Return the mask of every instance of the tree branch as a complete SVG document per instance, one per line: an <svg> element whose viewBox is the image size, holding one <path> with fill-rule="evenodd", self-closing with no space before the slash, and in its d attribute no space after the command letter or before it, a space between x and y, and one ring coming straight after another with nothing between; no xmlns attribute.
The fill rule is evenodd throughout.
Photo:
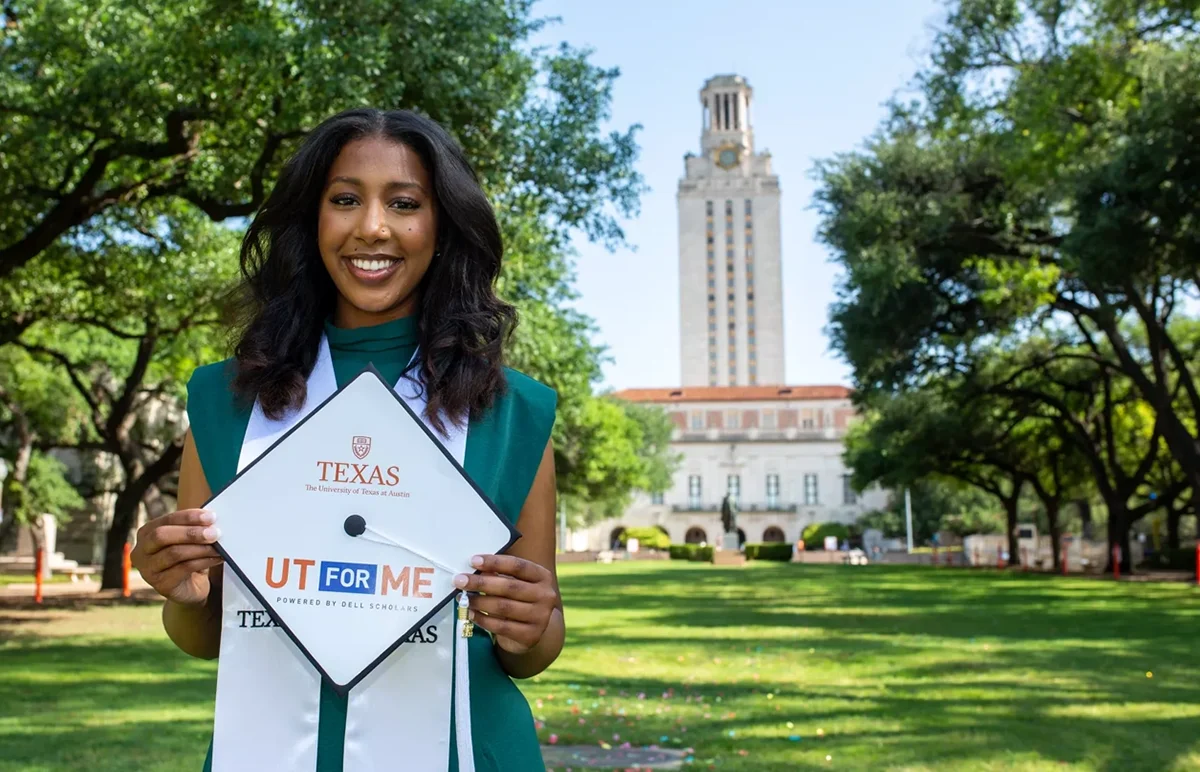
<svg viewBox="0 0 1200 772"><path fill-rule="evenodd" d="M99 435L106 438L104 422L101 413L100 406L93 393L94 385L90 386L84 383L78 372L82 367L60 352L43 346L17 341L16 343L30 353L46 356L56 361L63 367L76 390L89 406L91 414L91 422Z"/></svg>
<svg viewBox="0 0 1200 772"><path fill-rule="evenodd" d="M104 436L116 440L122 426L130 415L134 400L143 382L157 344L158 337L157 333L149 333L142 337L139 343L136 359L125 378L120 395L113 401L105 427Z"/></svg>
<svg viewBox="0 0 1200 772"><path fill-rule="evenodd" d="M63 318L63 322L85 326L91 326L103 330L116 337L127 340L139 340L144 337L144 333L134 333L123 330L113 324L97 318L84 316L76 316Z"/></svg>

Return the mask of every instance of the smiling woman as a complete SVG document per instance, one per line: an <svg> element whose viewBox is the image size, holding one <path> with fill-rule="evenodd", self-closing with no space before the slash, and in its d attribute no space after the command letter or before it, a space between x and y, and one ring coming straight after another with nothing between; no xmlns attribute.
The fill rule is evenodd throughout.
<svg viewBox="0 0 1200 772"><path fill-rule="evenodd" d="M346 328L366 326L377 320L411 315L416 309L416 285L433 259L437 241L437 215L428 174L418 155L408 146L374 136L348 143L330 170L330 180L321 202L318 221L319 245L322 259L339 292L340 301L335 311L335 323Z"/></svg>
<svg viewBox="0 0 1200 772"><path fill-rule="evenodd" d="M268 754L271 769L326 772L386 767L403 757L407 769L515 772L543 768L531 711L511 679L531 677L549 667L563 648L565 629L555 569L555 481L550 436L556 408L555 392L504 365L504 345L516 321L514 309L493 292L502 257L500 231L491 206L461 149L437 123L411 112L362 109L339 114L314 129L287 164L243 240L239 339L232 359L196 369L189 385L189 425L180 475L179 511L150 522L139 531L133 560L144 578L168 600L162 613L167 634L185 653L223 661L217 684L216 728L206 770L247 769L246 748ZM450 676L418 662L413 679L391 679L391 705L413 705L415 711L375 716L382 695L349 696L297 669L287 678L268 676L297 656L276 628L247 625L246 592L235 575L225 575L215 548L221 515L201 508L247 464L245 438L253 421L280 424L313 407L309 393L317 366L331 367L339 388L370 365L389 383L411 380L425 397L424 417L445 447L457 447L465 473L521 535L505 555L475 557L476 574L455 577L455 586L470 593L470 616L485 633L463 642L470 673L469 718L456 741L451 725ZM433 662L459 667L449 611L434 617L422 637ZM323 482L388 486L392 470L330 461L321 470ZM388 659L380 669L414 666ZM459 763L458 747L471 750ZM421 513L437 523L439 512Z"/></svg>

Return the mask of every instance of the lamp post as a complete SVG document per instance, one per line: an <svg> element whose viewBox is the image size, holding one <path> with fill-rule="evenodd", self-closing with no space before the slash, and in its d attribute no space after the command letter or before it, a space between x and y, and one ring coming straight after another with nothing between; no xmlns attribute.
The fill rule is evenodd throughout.
<svg viewBox="0 0 1200 772"><path fill-rule="evenodd" d="M907 550L910 555L913 550L912 512L911 503L911 496L910 489L906 488L905 493L906 524L907 536Z"/></svg>

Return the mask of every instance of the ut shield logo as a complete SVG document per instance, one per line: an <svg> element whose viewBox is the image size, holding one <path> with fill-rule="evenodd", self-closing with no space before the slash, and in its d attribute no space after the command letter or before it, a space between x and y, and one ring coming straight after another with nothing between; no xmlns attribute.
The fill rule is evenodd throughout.
<svg viewBox="0 0 1200 772"><path fill-rule="evenodd" d="M371 437L367 436L354 436L352 439L352 450L356 458L361 459L365 458L370 452L372 441Z"/></svg>

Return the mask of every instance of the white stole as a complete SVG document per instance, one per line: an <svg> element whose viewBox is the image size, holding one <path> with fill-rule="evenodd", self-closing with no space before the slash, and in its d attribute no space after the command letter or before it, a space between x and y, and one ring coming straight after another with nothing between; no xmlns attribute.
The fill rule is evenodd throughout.
<svg viewBox="0 0 1200 772"><path fill-rule="evenodd" d="M269 627L270 617L233 572L224 571L223 609L211 772L271 771L278 772L312 772L316 770L321 676L280 627ZM417 633L425 642L414 640L401 646L350 691L344 740L343 766L344 772L372 772L395 769L402 761L405 769L430 771L448 770L456 604L450 602ZM241 449L238 470L244 469L311 411L338 390L328 343L323 335L316 364L308 379L305 403L279 420L268 420L256 399ZM437 438L425 415L426 398L417 375L417 384L403 377L394 389ZM447 434L438 437L447 451L461 466L465 455L467 430L444 418ZM460 770L473 770L470 728L459 740ZM467 663L460 664L463 689Z"/></svg>

